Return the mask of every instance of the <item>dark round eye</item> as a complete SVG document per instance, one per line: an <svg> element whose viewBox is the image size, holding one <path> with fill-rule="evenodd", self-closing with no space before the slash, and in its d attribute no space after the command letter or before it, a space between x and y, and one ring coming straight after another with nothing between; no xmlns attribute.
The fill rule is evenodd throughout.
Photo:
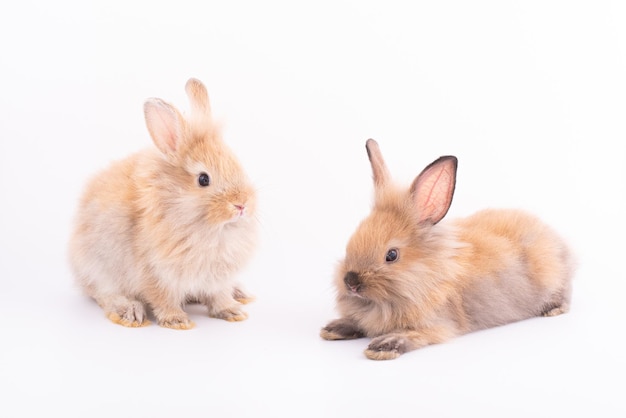
<svg viewBox="0 0 626 418"><path fill-rule="evenodd" d="M397 249L393 248L391 249L389 249L386 255L385 259L387 263L391 263L396 261L398 258L399 252Z"/></svg>
<svg viewBox="0 0 626 418"><path fill-rule="evenodd" d="M203 187L209 186L210 184L210 178L208 174L204 172L202 172L198 177L198 184Z"/></svg>

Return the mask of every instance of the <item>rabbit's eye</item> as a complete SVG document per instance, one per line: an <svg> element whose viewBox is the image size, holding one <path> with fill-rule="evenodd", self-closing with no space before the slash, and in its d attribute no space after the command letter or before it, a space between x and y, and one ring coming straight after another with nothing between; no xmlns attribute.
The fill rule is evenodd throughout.
<svg viewBox="0 0 626 418"><path fill-rule="evenodd" d="M398 249L394 248L390 249L389 249L386 255L385 259L387 263L390 263L395 262L398 258L399 253Z"/></svg>
<svg viewBox="0 0 626 418"><path fill-rule="evenodd" d="M203 187L209 186L210 184L210 178L208 174L204 172L202 172L198 177L198 184Z"/></svg>

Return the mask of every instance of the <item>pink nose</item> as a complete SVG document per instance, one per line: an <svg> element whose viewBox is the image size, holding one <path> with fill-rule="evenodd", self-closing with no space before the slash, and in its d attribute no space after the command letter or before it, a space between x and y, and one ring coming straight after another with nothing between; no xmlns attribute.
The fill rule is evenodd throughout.
<svg viewBox="0 0 626 418"><path fill-rule="evenodd" d="M243 205L236 204L233 206L235 206L237 210L239 210L240 213L243 213L245 209L245 206Z"/></svg>

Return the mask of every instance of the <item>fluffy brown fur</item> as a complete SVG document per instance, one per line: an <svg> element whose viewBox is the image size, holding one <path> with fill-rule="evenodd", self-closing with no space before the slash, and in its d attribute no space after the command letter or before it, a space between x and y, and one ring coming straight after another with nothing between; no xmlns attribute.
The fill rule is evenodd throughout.
<svg viewBox="0 0 626 418"><path fill-rule="evenodd" d="M212 121L207 90L200 81L190 78L185 87L191 103L191 115L184 118L175 107L159 99L149 99L144 106L146 124L156 148L147 149L115 163L92 178L81 199L69 248L70 262L77 282L103 309L110 320L125 326L135 327L148 324L146 306L151 307L159 325L177 329L188 329L194 326L183 309L186 301L205 303L211 316L231 321L239 321L248 317L239 305L253 299L234 282L234 276L252 255L256 240L255 193L237 159L223 142L219 131ZM202 186L200 178L204 174L208 175L210 184Z"/></svg>
<svg viewBox="0 0 626 418"><path fill-rule="evenodd" d="M450 207L455 185L457 162L455 157L442 157L424 169L408 190L399 188L391 183L390 176L376 142L369 139L366 145L374 176L375 198L371 213L359 226L349 241L345 258L339 265L335 279L337 309L341 318L332 321L321 330L321 336L328 340L368 337L373 338L365 352L368 358L377 360L392 359L406 352L431 344L443 342L455 336L536 316L550 316L568 312L574 263L566 244L555 232L532 215L516 210L485 210L466 218L439 223Z"/></svg>

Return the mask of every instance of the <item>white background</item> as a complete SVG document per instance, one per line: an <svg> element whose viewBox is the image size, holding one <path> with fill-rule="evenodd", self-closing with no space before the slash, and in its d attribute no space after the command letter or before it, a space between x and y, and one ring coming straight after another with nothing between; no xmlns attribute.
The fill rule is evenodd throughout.
<svg viewBox="0 0 626 418"><path fill-rule="evenodd" d="M623 1L344 1L319 2L256 1L24 1L0 5L0 416L151 416L271 417L468 416L495 417L626 416L624 377L626 373L624 245L626 198L623 142L626 134L626 5ZM188 309L197 327L190 331L175 331L155 326L132 330L108 322L99 307L74 288L67 264L66 246L77 201L87 177L110 162L151 144L143 121L142 102L153 95L187 108L183 85L192 75L207 84L215 115L224 123L224 135L260 191L261 244L252 263L239 276L257 298L245 323L230 323L206 317L198 307ZM538 318L465 336L385 362L368 361L362 353L369 341L329 342L319 339L318 330L335 316L331 275L353 229L368 212L373 190L364 144L368 137L377 139L396 179L408 185L424 166L442 154L456 154L460 160L456 195L449 216L465 216L483 207L515 207L531 210L559 229L580 257L571 313L555 318Z"/></svg>

